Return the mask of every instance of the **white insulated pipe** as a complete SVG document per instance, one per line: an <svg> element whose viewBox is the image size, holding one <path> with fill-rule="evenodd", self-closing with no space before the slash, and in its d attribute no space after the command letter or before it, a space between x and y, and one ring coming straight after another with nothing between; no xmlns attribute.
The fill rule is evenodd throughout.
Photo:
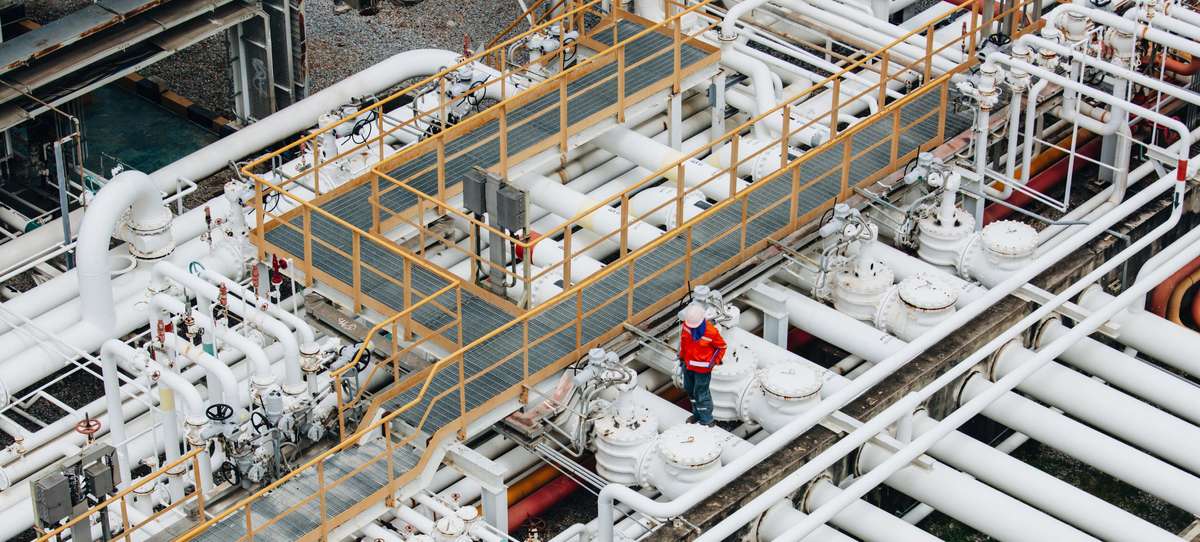
<svg viewBox="0 0 1200 542"><path fill-rule="evenodd" d="M1062 541L1091 541L1098 540L1057 519L940 462L934 461L928 468L910 464L889 475L884 483L996 539L1008 541L1043 542L1047 540ZM892 456L891 452L869 441L861 450L858 461L859 472L870 473Z"/></svg>
<svg viewBox="0 0 1200 542"><path fill-rule="evenodd" d="M1200 486L1200 478L1164 462L1120 441L1015 393L1006 393L982 410L983 415L1077 459L1099 470L1194 514L1200 512L1200 494L1193 489ZM994 385L981 374L969 376L962 389L960 403L965 403L977 397Z"/></svg>
<svg viewBox="0 0 1200 542"><path fill-rule="evenodd" d="M936 443L930 450L930 455L992 486L1053 515L1103 540L1126 542L1179 542L1178 537L1093 495L1025 463L956 430ZM914 434L919 437L937 424L923 411L914 415Z"/></svg>
<svg viewBox="0 0 1200 542"><path fill-rule="evenodd" d="M722 173L714 167L694 158L683 160L685 154L670 147L622 126L618 126L608 130L593 140L595 144L609 152L625 158L653 172L668 166L682 162L684 173L683 183L689 187L700 186L699 191L711 199L719 201L730 198L729 181L718 178ZM664 172L663 176L674 182L679 168L673 168ZM749 185L740 179L736 183L738 192Z"/></svg>
<svg viewBox="0 0 1200 542"><path fill-rule="evenodd" d="M781 501L762 515L757 527L757 540L763 542L774 539L774 537L785 532L787 528L798 520L808 516L794 507L788 502ZM806 537L804 542L854 542L855 539L829 527L825 528L813 532L810 536Z"/></svg>
<svg viewBox="0 0 1200 542"><path fill-rule="evenodd" d="M169 226L172 215L164 206L161 194L148 175L130 170L121 173L100 190L90 204L81 224L76 253L81 304L83 321L107 333L114 333L116 318L109 260L109 241L123 216L130 209L130 228L167 228L165 240L158 232L151 237L155 246L142 247L152 251L162 249L171 243ZM138 236L137 232L132 230L131 235Z"/></svg>
<svg viewBox="0 0 1200 542"><path fill-rule="evenodd" d="M232 370L222 362L199 346L194 345L178 335L173 333L167 333L165 337L165 346L176 351L181 355L203 369L208 377L207 381L209 398L213 402L222 402L231 406L235 412L240 412L243 407L240 399L239 384Z"/></svg>
<svg viewBox="0 0 1200 542"><path fill-rule="evenodd" d="M275 383L276 379L271 369L271 363L264 347L247 337L212 320L211 316L194 310L191 314L200 326L213 332L215 339L240 352L245 356L249 363L252 375L251 384L260 388L269 386ZM164 294L156 294L149 301L150 308L149 313L150 320L154 321L167 314L184 315L188 314L186 305L177 298ZM289 363L287 356L292 352L285 343L279 342L284 352L284 364Z"/></svg>
<svg viewBox="0 0 1200 542"><path fill-rule="evenodd" d="M1200 448L1200 428L1051 360L1018 384L1017 389L1045 403L1059 408L1072 416L1195 473L1200 473L1200 458L1190 451ZM992 368L994 380L998 380L1012 373L1038 355L1014 342L997 352Z"/></svg>
<svg viewBox="0 0 1200 542"><path fill-rule="evenodd" d="M1085 337L1066 350L1059 358L1077 368L1155 404L1196 425L1200 425L1200 406L1195 399L1195 395L1200 389L1194 384L1171 373L1129 356L1094 339ZM1052 319L1044 324L1038 336L1038 346L1063 337L1069 329L1058 319Z"/></svg>
<svg viewBox="0 0 1200 542"><path fill-rule="evenodd" d="M861 499L846 508L831 520L831 524L865 542L938 542L942 540ZM823 478L816 481L808 488L804 501L804 507L818 507L840 494L841 490L827 479ZM775 531L780 535L794 523L788 522L783 531ZM770 540L760 535L759 540ZM806 542L812 537L805 537Z"/></svg>
<svg viewBox="0 0 1200 542"><path fill-rule="evenodd" d="M1126 309L1119 312L1111 320L1119 325L1116 340L1168 365L1194 376L1200 376L1200 357L1195 354L1200 351L1200 334L1171 322L1145 310L1133 311ZM1116 299L1099 288L1090 288L1080 295L1079 305L1091 311L1098 310Z"/></svg>
<svg viewBox="0 0 1200 542"><path fill-rule="evenodd" d="M208 269L201 269L198 274L203 279L215 285L225 284L229 291L233 292L248 303L254 303L261 308L265 308L267 314L283 322L294 329L301 345L316 343L316 334L312 326L303 319L275 304L267 302L254 292L240 283L224 275Z"/></svg>

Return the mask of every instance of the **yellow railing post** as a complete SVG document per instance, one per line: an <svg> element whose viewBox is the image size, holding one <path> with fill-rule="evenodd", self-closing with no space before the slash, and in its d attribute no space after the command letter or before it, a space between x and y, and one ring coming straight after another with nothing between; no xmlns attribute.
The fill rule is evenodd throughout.
<svg viewBox="0 0 1200 542"><path fill-rule="evenodd" d="M563 291L569 289L572 283L571 276L571 272L572 260L571 256L572 232L572 223L565 224L562 245L563 255L562 270Z"/></svg>
<svg viewBox="0 0 1200 542"><path fill-rule="evenodd" d="M780 140L780 157L779 168L784 168L788 162L790 131L790 127L791 103L785 103L782 112L782 124ZM736 165L730 169L736 171Z"/></svg>
<svg viewBox="0 0 1200 542"><path fill-rule="evenodd" d="M304 244L303 245L305 271L305 282L306 286L311 287L315 279L313 271L314 267L313 262L313 254L312 219L311 208L307 203L302 206Z"/></svg>
<svg viewBox="0 0 1200 542"><path fill-rule="evenodd" d="M841 93L841 77L835 77L833 82L831 98L829 127L831 140L837 136L838 132L838 122Z"/></svg>

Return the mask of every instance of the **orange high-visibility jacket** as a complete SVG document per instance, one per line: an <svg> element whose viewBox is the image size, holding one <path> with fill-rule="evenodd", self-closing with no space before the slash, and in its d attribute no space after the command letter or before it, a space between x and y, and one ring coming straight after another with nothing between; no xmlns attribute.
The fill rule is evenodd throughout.
<svg viewBox="0 0 1200 542"><path fill-rule="evenodd" d="M685 326L682 326L680 344L680 357L683 361L686 369L699 373L710 373L715 366L720 364L727 347L726 343L719 333L715 324L710 321L706 321L704 335L698 340L694 340L690 329Z"/></svg>

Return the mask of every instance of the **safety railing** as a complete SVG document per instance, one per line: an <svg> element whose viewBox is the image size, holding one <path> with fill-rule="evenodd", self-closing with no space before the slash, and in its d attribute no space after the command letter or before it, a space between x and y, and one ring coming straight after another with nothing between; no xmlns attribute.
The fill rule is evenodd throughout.
<svg viewBox="0 0 1200 542"><path fill-rule="evenodd" d="M686 153L677 152L669 164L634 182L624 183L626 188L600 200L551 229L519 236L496 228L477 217L460 210L445 198L441 183L435 193L410 183L412 176L401 179L388 173L392 159L376 168L370 179L375 217L391 216L381 223L385 231L402 225L414 232L417 254L425 255L429 250L450 251L469 264L469 277L490 266L487 257L473 252L480 234L509 243L521 257L521 267L495 269L510 283L520 283L519 292L532 292L534 284L550 277L566 291L575 281L571 273L573 260L601 247L623 258L646 241L630 230L650 223L655 227L679 224L692 209L688 201L699 195L716 192L727 198L746 188L740 179L751 171L767 171L788 166L801 135L824 132L832 139L861 115L857 112L865 107L882 108L900 95L889 86L910 86L913 81L927 81L948 71L962 72L975 62L971 52L983 41L985 25L979 12L971 11L965 33L957 40L938 43L934 31L948 20L978 8L973 3L951 9L869 55L851 60L848 66L734 128L725 135ZM892 129L865 143L865 137L844 141L845 168L828 174L840 176L842 184L875 180L909 158L915 146L908 130L947 105L942 100L918 117L892 110ZM631 209L631 199L664 176L672 180L673 195L648 208ZM439 235L430 228L431 218L441 215L472 226L465 243ZM611 213L614 208L621 218L616 226L598 232L590 225L597 212ZM828 109L815 110L805 103L822 91L830 96ZM769 140L756 136L751 142L741 133L756 125L768 125ZM993 15L995 21L1026 11L1028 1ZM699 162L698 157L708 154L725 156L723 163ZM697 9L696 15L711 18L705 29L712 28L719 20ZM861 83L863 72L874 72L874 84ZM1021 24L1014 30L1018 36L1034 26ZM956 61L954 70L944 70L947 57ZM538 256L549 253L562 256L550 261ZM495 136L504 149L505 130ZM918 43L923 48L919 56L912 52ZM503 121L503 109L491 114ZM585 241L577 232L589 229ZM502 152L500 170L506 170Z"/></svg>
<svg viewBox="0 0 1200 542"><path fill-rule="evenodd" d="M390 375L391 382L401 382L403 374L424 369L428 362L417 355L425 351L436 336L453 340L455 344L463 345L461 313L441 306L435 299L443 295L453 296L455 308L461 307L462 292L459 282L443 288L435 294L381 321L369 330L364 341L348 364L331 371L330 376L335 384L341 383L351 370L360 371L362 364L370 357L368 353L374 346L373 340L381 335L387 338L388 350L385 358L368 364L369 370L358 373L358 385L353 393L347 393L340 384L334 386L337 403L339 436L344 439L348 434L346 415L348 411L362 407L368 393L367 384L375 381L377 375L384 373ZM419 326L428 329L431 324L437 327L428 334L418 334L413 331ZM371 410L359 414L369 418ZM439 327L431 322L442 322Z"/></svg>
<svg viewBox="0 0 1200 542"><path fill-rule="evenodd" d="M380 221L372 226L388 232L414 210L414 198L427 198L445 208L455 194L463 163L490 169L506 179L510 165L555 146L561 155L570 151L569 138L605 118L623 122L628 107L655 93L669 88L678 91L686 77L716 60L714 47L698 39L711 27L703 26L685 32L682 27L683 15L697 12L711 0L706 0L657 25L616 9L617 16L600 12L590 3L576 12L584 20L591 16L600 23L584 29L578 42L598 51L567 70L561 71L515 95L494 92L502 101L383 160L374 170L411 186L410 191L387 185L373 195L378 207L374 216ZM630 53L632 45L650 34L660 34L670 43L655 50ZM655 69L655 80L649 84L626 83L627 75L641 69ZM637 20L643 29L630 37L620 35L621 21ZM508 69L493 82L504 89ZM692 51L702 52L703 59L693 59Z"/></svg>
<svg viewBox="0 0 1200 542"><path fill-rule="evenodd" d="M927 84L881 106L879 112L844 128L837 122L839 107L830 108L830 140L792 160L784 151L778 168L745 187L733 186L729 196L698 215L678 221L679 226L640 247L622 246L622 257L584 280L572 282L564 292L453 352L426 369L403 379L373 402L397 401L401 403L305 465L198 527L185 540L220 522L244 518L245 532L241 539L248 539L291 517L314 526L309 538L327 535L330 528L389 497L419 474L434 457L427 448L463 432L478 416L506 402L525 398L529 386L563 368L588 348L619 334L621 322L640 320L665 308L694 283L706 281L743 262L773 241L791 233L849 194L852 186L869 183L944 139L951 76L968 68L967 64L939 76L929 73L927 54L924 63L904 62L904 71L922 70ZM316 479L316 488L306 488L305 497L281 513L255 525L253 503L285 484ZM327 507L335 489L369 469L385 465L384 482L349 508L331 513ZM862 172L854 162L871 153L886 154L885 166ZM328 480L325 470L352 457L356 468ZM884 67L884 82L875 88L865 88L846 103L877 92L884 97L886 80L897 77ZM357 446L362 436L378 433L385 437L380 449ZM778 149L785 150L786 135L795 133L804 126L781 128ZM758 155L750 152L733 160L729 171ZM683 161L675 167L675 179L686 179ZM881 62L895 62L886 52L871 56ZM737 134L721 138L729 146L738 145ZM932 35L932 23L912 33ZM703 182L722 182L729 178L727 172ZM681 217L679 198L669 203ZM967 36L973 49L978 27ZM840 86L840 76L822 83ZM677 185L683 195L696 188ZM750 122L762 121L770 112L763 113ZM853 67L868 66L865 58ZM939 50L930 45L927 50L931 55ZM311 518L313 504L320 514ZM655 176L669 173L666 167Z"/></svg>
<svg viewBox="0 0 1200 542"><path fill-rule="evenodd" d="M421 473L435 455L427 450L462 433L478 416L507 402L525 398L529 386L565 367L585 351L621 332L620 322L640 320L669 306L694 283L709 280L741 263L769 245L815 219L855 186L877 176L865 175L852 183L847 172L853 158L880 148L897 157L892 166L942 142L948 108L944 107L953 73L946 73L887 105L884 110L838 132L831 140L749 185L666 234L637 249L544 304L538 306L440 360L424 371L409 376L375 400L404 401L335 447L184 536L185 541L221 521L245 523L247 540L282 521L306 521L313 525L312 537L327 535L330 529L375 503L382 502ZM327 506L333 490L374 465L386 465L385 482L344 510L329 515ZM306 488L305 498L260 524L253 523L253 503L287 482L316 479L315 488ZM892 131L898 123L909 123L909 131L923 123L932 133L907 141L888 140L869 147L854 144L869 129ZM365 434L384 434L384 444L362 451L357 444ZM347 463L350 458L356 467L346 474L327 480L328 465ZM309 518L315 502L320 516ZM404 435L396 435L396 427L407 427ZM497 391L498 382L513 382ZM905 154L892 150L904 144Z"/></svg>
<svg viewBox="0 0 1200 542"><path fill-rule="evenodd" d="M441 330L445 320L461 321L461 308L455 291L461 284L458 277L417 257L380 236L360 228L260 176L252 174L256 188L256 227L251 230L251 239L258 248L260 261L269 253L291 257L297 270L303 273L306 285L319 281L344 294L355 312L364 307L388 316L399 313L405 324L406 334L427 337L444 348L456 348L462 345L453 335Z"/></svg>
<svg viewBox="0 0 1200 542"><path fill-rule="evenodd" d="M69 521L51 530L39 534L38 542L61 540L63 535L81 522L89 522L87 528L91 529L90 520L98 514L111 514L116 508L120 517L119 529L114 529L114 535L108 540L121 541L135 541L134 535L147 526L156 524L168 514L185 517L203 518L205 514L205 498L202 491L200 461L205 460L204 448L194 448L176 460L143 477ZM148 494L148 491L138 491L146 486L156 484L166 476L180 476L178 471L190 468L192 472L192 489L182 497L136 521L131 520L131 511L136 509L129 499L137 494ZM194 509L180 514L180 509L194 502ZM135 539L142 540L146 537L140 533Z"/></svg>
<svg viewBox="0 0 1200 542"><path fill-rule="evenodd" d="M462 57L460 61L416 82L341 119L313 131L292 143L252 161L241 168L247 173L272 171L280 177L276 183L282 189L321 195L345 191L345 173L332 165L364 157L371 161L382 161L391 151L388 142L394 138L422 139L441 130L448 111L452 110L456 101L478 98L485 95L502 100L510 96L517 82L525 84L534 67L562 63L564 56L572 54L573 48L562 47L529 63L514 65L508 59L508 48L532 35L545 32L553 25L561 26L566 31L571 31L583 23L582 13L593 11L603 0L567 0L562 12L546 19L538 25L475 54ZM472 86L468 96L452 99L447 97L448 85L447 76L478 62L502 67L483 83ZM350 145L340 146L336 154L329 156L322 153L321 139L329 133L349 129L355 132ZM286 171L279 167L286 158L301 157L299 165ZM437 98L427 108L418 103L420 96L427 93Z"/></svg>

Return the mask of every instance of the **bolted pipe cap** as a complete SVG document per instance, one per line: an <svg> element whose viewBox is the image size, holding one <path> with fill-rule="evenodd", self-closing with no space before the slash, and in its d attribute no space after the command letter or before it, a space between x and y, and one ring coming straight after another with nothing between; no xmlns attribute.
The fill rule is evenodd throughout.
<svg viewBox="0 0 1200 542"><path fill-rule="evenodd" d="M1016 258L1031 255L1036 249L1038 245L1038 233L1033 227L1023 222L1010 220L1001 220L990 224L984 227L980 235L985 247L990 252L1002 256Z"/></svg>
<svg viewBox="0 0 1200 542"><path fill-rule="evenodd" d="M898 286L898 294L901 300L908 305L918 309L928 311L945 309L953 306L957 300L957 294L940 281L932 279L923 273L901 281Z"/></svg>
<svg viewBox="0 0 1200 542"><path fill-rule="evenodd" d="M673 466L686 469L699 469L707 466L719 460L722 450L720 443L714 431L709 428L694 424L681 424L673 427L664 432L658 440L658 447L660 455Z"/></svg>
<svg viewBox="0 0 1200 542"><path fill-rule="evenodd" d="M818 393L822 386L821 376L811 367L796 362L780 362L757 370L757 376L763 391L782 400L791 401L797 401L811 397Z"/></svg>

